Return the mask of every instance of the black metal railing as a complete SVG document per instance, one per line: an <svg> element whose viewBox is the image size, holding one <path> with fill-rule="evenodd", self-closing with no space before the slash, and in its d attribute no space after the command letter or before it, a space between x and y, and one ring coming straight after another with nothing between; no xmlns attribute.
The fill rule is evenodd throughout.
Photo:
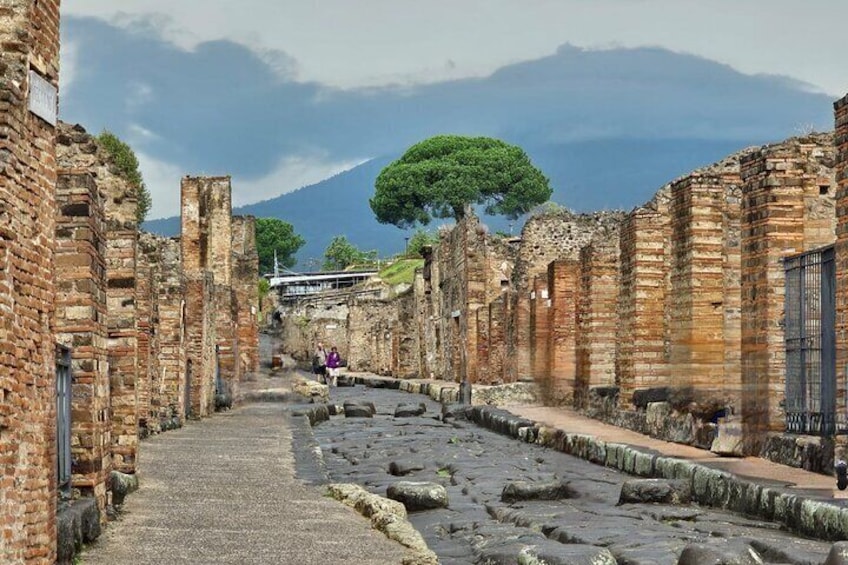
<svg viewBox="0 0 848 565"><path fill-rule="evenodd" d="M785 274L785 337L786 359L785 402L786 426L788 432L815 435L831 435L846 431L844 423L837 420L836 403L835 286L835 266L833 245L786 258L784 262Z"/></svg>

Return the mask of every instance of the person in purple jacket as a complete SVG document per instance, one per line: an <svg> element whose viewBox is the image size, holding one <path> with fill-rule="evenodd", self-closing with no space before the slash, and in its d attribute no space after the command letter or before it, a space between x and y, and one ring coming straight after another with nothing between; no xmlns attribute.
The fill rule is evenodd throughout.
<svg viewBox="0 0 848 565"><path fill-rule="evenodd" d="M338 377L340 373L341 358L336 347L334 345L327 357L326 365L328 370L327 381L326 385L335 387L337 384Z"/></svg>

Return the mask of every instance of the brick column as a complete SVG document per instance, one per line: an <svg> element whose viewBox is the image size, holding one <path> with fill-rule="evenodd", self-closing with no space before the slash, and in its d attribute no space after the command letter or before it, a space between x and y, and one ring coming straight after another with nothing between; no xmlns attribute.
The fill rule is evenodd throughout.
<svg viewBox="0 0 848 565"><path fill-rule="evenodd" d="M726 260L735 263L727 254L725 232L733 227L728 224L728 215L738 219L738 202L734 206L735 210L728 210L727 185L736 186L740 183L737 174L726 178L719 175L694 173L672 184L671 224L672 228L671 263L671 338L670 361L673 386L692 387L696 399L733 404L737 402L740 384L738 371L727 372L730 357L738 358L739 347L725 337L725 328L732 334L740 335L727 321L725 301L730 290L726 288Z"/></svg>
<svg viewBox="0 0 848 565"><path fill-rule="evenodd" d="M159 400L158 395L159 383L158 348L156 327L158 318L158 295L156 291L156 280L160 259L157 238L151 234L141 233L139 239L136 294L138 340L138 380L139 434L142 439L153 433L159 433Z"/></svg>
<svg viewBox="0 0 848 565"><path fill-rule="evenodd" d="M105 221L103 204L92 176L87 173L61 171L58 177L55 268L56 286L54 329L57 341L71 349L73 378L72 391L72 486L80 490L83 496L95 498L102 512L107 502L108 479L111 468L111 437L108 419L110 400L110 389L107 368L106 288L105 265Z"/></svg>
<svg viewBox="0 0 848 565"><path fill-rule="evenodd" d="M545 396L546 403L551 399L548 397L550 380L548 346L549 348L549 316L548 312L549 306L547 274L535 276L533 280L530 307L530 335L529 346L534 380L538 385Z"/></svg>
<svg viewBox="0 0 848 565"><path fill-rule="evenodd" d="M255 233L255 220L253 216L236 216L232 218L233 226L233 285L236 291L237 309L237 337L239 354L240 370L242 376L259 370L259 350L258 315L259 305L258 286L259 272Z"/></svg>
<svg viewBox="0 0 848 565"><path fill-rule="evenodd" d="M618 314L617 310L619 289L618 274L619 265L618 233L609 238L597 239L580 250L580 285L577 321L576 349L577 351L576 386L583 399L591 386L615 386L616 348L616 333L618 322Z"/></svg>
<svg viewBox="0 0 848 565"><path fill-rule="evenodd" d="M548 345L550 388L551 400L557 404L572 405L575 386L576 364L576 334L577 316L576 312L579 270L579 262L571 259L553 261L548 268L548 292L551 302L551 306L548 311L549 323Z"/></svg>
<svg viewBox="0 0 848 565"><path fill-rule="evenodd" d="M515 347L515 362L516 380L524 382L533 380L533 372L530 343L531 327L530 315L531 307L530 290L517 290L514 300L514 307Z"/></svg>
<svg viewBox="0 0 848 565"><path fill-rule="evenodd" d="M505 326L507 310L504 297L502 296L489 304L487 308L483 308L483 316L487 318L489 331L488 336L489 347L488 356L488 369L484 382L490 384L503 384L504 361L506 345L505 338Z"/></svg>
<svg viewBox="0 0 848 565"><path fill-rule="evenodd" d="M489 322L488 309L478 309L474 314L474 323L477 328L478 343L477 344L477 373L472 381L474 383L486 382L487 376L489 373L489 349L490 345L489 332Z"/></svg>
<svg viewBox="0 0 848 565"><path fill-rule="evenodd" d="M620 321L618 328L618 347L620 402L625 406L629 404L634 390L668 385L665 318L666 314L668 220L664 214L644 207L633 211L623 222L620 237L620 254L621 282L619 299Z"/></svg>
<svg viewBox="0 0 848 565"><path fill-rule="evenodd" d="M188 387L186 371L187 366L185 317L186 311L186 287L181 267L180 244L179 239L165 239L160 241L160 263L156 280L156 294L158 298L158 312L159 320L157 325L158 343L159 389L154 396L159 398L155 404L158 410L159 429L168 429L180 425L186 414L185 400Z"/></svg>
<svg viewBox="0 0 848 565"><path fill-rule="evenodd" d="M30 70L58 88L59 28L59 0L18 0L5 3L0 16L0 97L3 101L0 111L0 152L3 156L0 172L0 540L0 563L53 563L56 558L56 393L54 337L50 327L54 304L54 282L53 267L56 208L56 155L54 126L29 112Z"/></svg>
<svg viewBox="0 0 848 565"><path fill-rule="evenodd" d="M848 95L834 103L835 125L835 141L836 153L835 178L837 183L836 202L837 223L835 252L836 270L836 340L837 352L836 366L837 380L837 418L848 421L846 410L848 403L848 393L844 376L848 371ZM845 453L840 453L841 457L845 458Z"/></svg>

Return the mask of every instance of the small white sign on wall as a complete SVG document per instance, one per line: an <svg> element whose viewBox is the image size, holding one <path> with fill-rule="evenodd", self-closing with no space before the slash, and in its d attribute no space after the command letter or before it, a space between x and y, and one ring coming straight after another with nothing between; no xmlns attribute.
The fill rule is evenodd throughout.
<svg viewBox="0 0 848 565"><path fill-rule="evenodd" d="M29 75L29 111L43 119L51 125L56 127L58 116L58 89L40 75L31 69Z"/></svg>
<svg viewBox="0 0 848 565"><path fill-rule="evenodd" d="M530 298L531 300L535 300L536 296L536 292L535 291L531 291L530 294Z"/></svg>
<svg viewBox="0 0 848 565"><path fill-rule="evenodd" d="M541 298L544 299L548 299L548 290L546 289L542 289L541 292Z"/></svg>
<svg viewBox="0 0 848 565"><path fill-rule="evenodd" d="M332 330L339 328L337 324L327 324L326 326L325 324L325 329Z"/></svg>

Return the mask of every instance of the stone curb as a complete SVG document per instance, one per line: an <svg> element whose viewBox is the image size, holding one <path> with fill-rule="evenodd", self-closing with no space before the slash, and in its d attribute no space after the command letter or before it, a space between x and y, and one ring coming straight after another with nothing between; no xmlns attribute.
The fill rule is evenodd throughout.
<svg viewBox="0 0 848 565"><path fill-rule="evenodd" d="M543 446L633 475L649 478L660 478L689 481L691 488L693 501L702 505L723 509L780 523L791 531L816 539L835 541L848 539L848 509L804 495L789 492L777 487L768 487L698 463L644 451L628 445L602 441L591 435L570 433L513 414L504 409L483 405L475 405L468 409L469 419L483 427L518 440ZM452 390L458 395L458 386L452 383L444 385L394 379L400 384L381 384L381 388L395 388L407 392L425 394L442 403L457 402ZM374 378L356 377L357 383L367 386Z"/></svg>
<svg viewBox="0 0 848 565"><path fill-rule="evenodd" d="M365 517L370 518L373 527L391 539L412 550L413 555L403 560L403 565L438 565L439 561L435 553L430 550L422 536L407 519L406 509L403 504L371 493L360 486L355 484L331 484L326 488L329 495L354 509Z"/></svg>

